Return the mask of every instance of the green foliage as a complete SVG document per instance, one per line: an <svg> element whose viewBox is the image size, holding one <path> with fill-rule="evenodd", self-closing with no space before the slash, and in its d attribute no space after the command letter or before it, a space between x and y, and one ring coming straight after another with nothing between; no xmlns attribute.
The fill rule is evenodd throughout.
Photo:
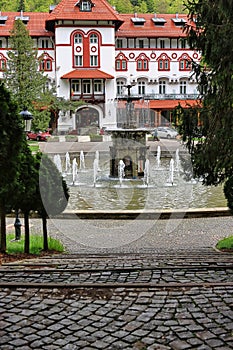
<svg viewBox="0 0 233 350"><path fill-rule="evenodd" d="M109 0L109 3L114 6L119 13L129 13L138 12L142 13L146 12L151 13L174 13L178 12L180 13L184 13L184 6L183 4L184 0L130 0ZM22 1L24 0L12 1L0 0L0 7L2 11L16 11L23 7L24 11L35 12L48 12L51 4L56 4L60 2L60 0L57 0L52 2L49 0L32 0Z"/></svg>
<svg viewBox="0 0 233 350"><path fill-rule="evenodd" d="M183 139L195 137L195 130L199 126L204 137L196 145L188 143L192 157L193 167L195 175L202 178L205 185L216 185L223 182L232 176L233 172L233 155L232 151L233 137L233 80L233 71L232 56L233 38L232 34L233 24L233 3L227 0L215 2L208 0L201 1L189 0L187 4L189 15L191 19L197 18L197 28L187 25L186 30L191 48L201 51L203 55L203 61L199 65L193 63L193 71L199 85L199 89L202 107L199 111L199 118L195 117L192 121L193 125L191 128L185 128L194 113L193 109L183 111L182 116L179 121L183 130Z"/></svg>
<svg viewBox="0 0 233 350"><path fill-rule="evenodd" d="M0 249L3 253L6 248L6 238L5 215L7 209L15 190L15 186L17 185L17 179L19 172L21 149L24 135L23 132L23 124L15 103L13 102L10 94L5 88L3 83L0 83L0 99L1 103L0 114L0 169L0 209L1 220L0 239Z"/></svg>
<svg viewBox="0 0 233 350"><path fill-rule="evenodd" d="M50 121L50 113L48 109L40 111L37 110L34 110L33 115L32 126L32 130L37 131L43 131L47 129Z"/></svg>
<svg viewBox="0 0 233 350"><path fill-rule="evenodd" d="M228 206L231 210L233 213L233 175L231 176L227 179L227 180L224 185L224 193L227 200Z"/></svg>
<svg viewBox="0 0 233 350"><path fill-rule="evenodd" d="M227 237L221 240L217 243L216 247L221 250L221 249L226 250L233 250L233 236L228 236L230 237Z"/></svg>
<svg viewBox="0 0 233 350"><path fill-rule="evenodd" d="M15 234L11 233L7 234L7 253L10 254L16 254L23 253L24 251L24 235L22 235L20 240L19 241L15 241ZM40 254L42 249L43 249L43 240L42 236L38 235L33 235L31 236L30 245L30 253L33 254ZM49 236L48 241L49 250L51 250L59 252L63 252L64 248L62 244L59 240L50 237Z"/></svg>
<svg viewBox="0 0 233 350"><path fill-rule="evenodd" d="M20 110L26 109L32 110L35 102L40 99L47 79L38 69L37 51L34 47L33 39L29 35L29 33L26 27L21 20L16 20L10 38L10 45L11 49L8 53L8 68L4 74L8 88L12 93L17 104Z"/></svg>

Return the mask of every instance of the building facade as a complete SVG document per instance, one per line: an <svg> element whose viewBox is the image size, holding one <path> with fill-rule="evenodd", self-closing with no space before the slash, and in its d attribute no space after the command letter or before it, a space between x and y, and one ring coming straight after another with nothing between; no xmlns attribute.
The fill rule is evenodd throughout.
<svg viewBox="0 0 233 350"><path fill-rule="evenodd" d="M121 126L124 121L124 101L130 86L130 92L134 100L134 115L136 126L141 127L153 127L171 122L171 112L179 103L183 106L194 104L198 96L197 85L192 76L190 61L199 61L201 57L200 53L192 50L188 46L185 33L183 29L187 19L186 15L170 14L159 15L153 14L119 14L104 0L61 0L59 4L47 13L1 13L0 20L0 78L7 66L7 53L9 49L9 37L15 20L20 19L25 23L42 59L40 68L48 78L48 84L55 83L58 96L70 100L82 100L83 104L73 114L60 112L57 127L58 133L65 133L69 132L81 134L88 133L97 128Z"/></svg>

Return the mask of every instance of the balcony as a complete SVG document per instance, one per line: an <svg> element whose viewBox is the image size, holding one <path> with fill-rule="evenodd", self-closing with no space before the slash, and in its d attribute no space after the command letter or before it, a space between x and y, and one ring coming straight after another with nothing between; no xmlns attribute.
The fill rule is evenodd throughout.
<svg viewBox="0 0 233 350"><path fill-rule="evenodd" d="M199 95L200 94L145 94L141 95L139 94L135 94L131 93L130 96L131 98L135 100L136 99L141 100L139 99L148 100L190 100L194 100L198 99ZM120 100L121 99L127 99L127 94L120 94L122 95L117 95L116 98Z"/></svg>

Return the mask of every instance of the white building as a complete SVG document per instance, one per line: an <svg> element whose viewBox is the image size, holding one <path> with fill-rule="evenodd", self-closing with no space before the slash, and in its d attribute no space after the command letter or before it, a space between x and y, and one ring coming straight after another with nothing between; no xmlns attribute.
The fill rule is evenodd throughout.
<svg viewBox="0 0 233 350"><path fill-rule="evenodd" d="M192 77L190 60L200 61L200 53L195 52L188 47L186 37L183 28L187 20L186 15L126 14L119 14L104 0L61 0L59 4L48 13L1 13L0 20L0 75L7 65L7 52L9 48L9 36L15 19L19 17L23 20L35 42L39 56L43 55L43 61L41 67L48 76L49 81L56 83L57 95L66 99L83 101L83 105L73 115L61 113L57 123L54 127L61 133L71 132L76 133L86 133L97 127L114 127L121 124L124 118L123 111L119 108L116 114L116 107L123 102L118 103L127 93L126 85L132 86L130 92L135 101L135 119L138 126L147 126L151 127L166 123L171 121L171 110L180 103L181 105L194 104L197 97L196 83Z"/></svg>

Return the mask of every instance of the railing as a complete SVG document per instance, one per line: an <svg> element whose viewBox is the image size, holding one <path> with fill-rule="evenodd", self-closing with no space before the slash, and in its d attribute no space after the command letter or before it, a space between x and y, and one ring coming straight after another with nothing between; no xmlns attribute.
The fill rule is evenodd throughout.
<svg viewBox="0 0 233 350"><path fill-rule="evenodd" d="M198 99L199 95L197 94L143 94L145 95L139 94L132 94L131 92L130 96L135 99L136 98L138 98L138 100L142 99L147 100L184 100L189 99L194 100ZM117 99L125 99L127 98L127 94L120 94L122 95L117 95Z"/></svg>

